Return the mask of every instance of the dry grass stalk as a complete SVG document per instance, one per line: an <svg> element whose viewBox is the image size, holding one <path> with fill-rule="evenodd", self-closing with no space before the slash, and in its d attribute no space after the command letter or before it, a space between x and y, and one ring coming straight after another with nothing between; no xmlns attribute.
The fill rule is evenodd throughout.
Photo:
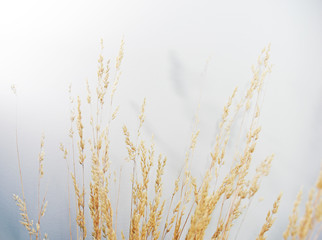
<svg viewBox="0 0 322 240"><path fill-rule="evenodd" d="M293 209L292 214L289 218L289 223L283 235L284 239L288 239L290 236L292 239L301 239L299 240L308 239L317 239L320 234L322 230L322 224L321 226L322 218L322 169L320 172L315 188L312 188L309 193L308 199L305 205L305 211L303 216L299 219L299 213L298 208L301 202L303 192L302 188L297 196Z"/></svg>
<svg viewBox="0 0 322 240"><path fill-rule="evenodd" d="M18 139L18 132L17 113L18 109L17 96L17 91L15 86L14 83L11 87L11 89L16 99L16 127L15 131L16 149L18 165L20 182L22 195L22 199L17 195L14 194L13 197L16 202L17 206L18 206L20 211L21 211L20 216L21 214L22 219L20 222L26 229L28 231L30 239L32 239L32 235L36 232L33 228L33 223L31 219L30 221L28 215L27 211L26 202L25 198L23 181L22 176L22 171L20 157Z"/></svg>
<svg viewBox="0 0 322 240"><path fill-rule="evenodd" d="M292 215L290 216L289 217L289 223L286 230L283 234L283 238L286 240L290 236L294 239L298 231L297 223L298 219L298 208L302 198L303 190L300 190L298 194L297 195L295 203L294 201L294 206L292 211Z"/></svg>
<svg viewBox="0 0 322 240"><path fill-rule="evenodd" d="M272 226L276 218L273 218L273 216L277 213L279 206L282 194L280 194L277 199L274 203L273 208L271 211L269 211L266 217L266 221L262 227L262 228L256 240L265 240L266 238L265 234Z"/></svg>
<svg viewBox="0 0 322 240"><path fill-rule="evenodd" d="M38 199L38 216L37 221L34 228L34 224L33 220L30 220L27 210L27 208L26 201L24 196L23 185L21 185L22 187L22 191L23 197L22 199L17 195L14 194L13 197L21 213L20 214L22 219L20 222L26 229L28 231L30 239L33 239L34 236L36 240L41 240L41 228L40 230L41 219L45 214L47 205L46 196L46 192L44 195L43 199L40 204L40 181L44 174L43 163L45 154L44 151L44 134L41 138L40 151L38 160L39 164L38 175L38 189L37 193ZM18 156L19 167L21 178L22 182L22 178L20 166L20 160ZM47 239L47 233L43 236ZM17 150L18 152L18 147Z"/></svg>
<svg viewBox="0 0 322 240"><path fill-rule="evenodd" d="M71 217L71 207L70 190L70 180L69 182L70 169L67 157L68 156L68 152L66 148L64 147L62 143L60 145L60 150L61 150L63 154L63 158L65 159L67 168L67 181L68 199L68 207L69 221L69 225L70 239L72 240L72 234Z"/></svg>
<svg viewBox="0 0 322 240"><path fill-rule="evenodd" d="M83 235L83 237L84 239L87 234L87 232L85 224L85 219L83 210L85 205L84 201L83 201L85 193L84 191L80 192L78 184L77 184L75 176L72 173L71 175L73 182L73 184L77 201L77 211L76 220L77 224L81 230Z"/></svg>
<svg viewBox="0 0 322 240"><path fill-rule="evenodd" d="M74 176L75 180L75 182L77 182L76 167L75 153L74 138L74 121L76 116L75 115L75 109L73 106L74 102L74 98L72 96L72 86L70 83L68 91L69 92L70 110L70 123L69 136L71 140L71 145L72 159L73 171L70 171L68 168L68 179L70 175L71 176ZM76 192L77 191L74 191L75 208L76 209L78 209L78 199ZM76 239L78 240L79 238L78 228L76 228ZM77 212L78 210L76 212L76 220L77 218ZM74 185L74 190L75 190L75 183ZM68 165L68 160L67 163Z"/></svg>
<svg viewBox="0 0 322 240"><path fill-rule="evenodd" d="M44 216L46 209L47 205L46 198L46 194L45 194L42 202L40 207L40 181L44 174L43 166L44 156L45 154L43 149L44 147L44 135L42 135L40 147L40 152L38 160L39 164L38 175L38 220L36 224L36 229L34 229L33 220L30 220L27 210L27 206L25 197L23 181L22 176L22 171L20 157L18 139L18 122L17 118L18 110L17 91L15 85L12 85L11 88L16 98L16 127L15 131L16 143L16 148L18 164L19 173L21 189L22 193L22 199L17 195L13 194L13 197L20 211L20 215L22 219L20 222L26 229L29 234L29 238L32 239L34 235L36 240L41 239L40 226L40 219ZM47 233L43 236L47 239Z"/></svg>
<svg viewBox="0 0 322 240"><path fill-rule="evenodd" d="M82 167L82 193L79 193L79 188L78 191L77 198L78 204L77 206L78 208L76 220L78 225L79 226L82 233L82 236L83 240L86 238L87 233L85 221L85 192L84 171L84 163L86 156L84 152L85 146L84 138L83 133L83 129L84 127L82 122L81 101L79 97L77 99L77 127L79 139L78 143L79 161L79 162ZM75 193L77 192L76 190L77 186L76 182L76 178L75 176L73 177Z"/></svg>

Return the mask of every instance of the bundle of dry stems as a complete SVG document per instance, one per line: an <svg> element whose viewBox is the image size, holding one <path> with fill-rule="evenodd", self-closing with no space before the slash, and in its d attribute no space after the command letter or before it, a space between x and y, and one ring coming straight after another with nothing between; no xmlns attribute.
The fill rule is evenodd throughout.
<svg viewBox="0 0 322 240"><path fill-rule="evenodd" d="M117 198L113 207L109 191L111 184L110 133L111 125L117 116L119 108L113 101L121 75L121 66L124 49L123 40L115 64L115 70L111 74L109 60L105 62L102 53L99 55L96 88L95 94L87 81L87 103L90 107L91 113L85 125L80 96L75 103L69 87L71 108L70 115L70 128L69 133L71 149L67 149L62 143L60 147L67 166L68 178L72 180L73 192L68 180L69 220L70 239L74 239L73 232L76 227L76 239L116 239L120 237L124 239L202 239L206 238L217 239L237 239L248 209L254 196L258 192L262 178L268 175L274 155L270 155L258 166L253 177L249 173L261 128L259 124L264 80L271 71L269 60L270 45L263 49L257 61L257 66L252 67L253 77L245 95L238 100L236 87L224 108L214 146L210 153L211 161L202 178L197 180L191 173L190 162L195 150L199 133L197 116L191 139L191 143L186 153L182 169L174 183L172 196L163 196L163 176L167 158L156 154L153 141L149 144L142 138L141 129L144 123L146 99L142 104L138 128L134 140L126 125L123 126L128 165L132 166L131 185L131 193L128 230L117 228L119 198L122 190L119 181ZM322 227L322 170L315 188L310 191L304 215L300 218L298 209L302 196L301 190L298 195L286 229L283 235L283 239L317 239ZM18 144L17 148L22 194L22 198L16 195L14 197L20 211L22 225L26 228L30 239L48 239L47 234L41 235L41 219L45 214L47 203L45 194L40 202L40 181L43 176L44 146L44 137L42 137L39 158L38 201L38 216L36 224L30 219L27 208L21 172ZM227 159L226 148L231 139L231 129L238 116L243 116L239 128L247 130L245 135L240 131L241 140L233 156ZM258 231L257 240L265 239L275 220L282 194L279 194L271 210L267 212L266 221ZM91 180L89 184L89 195L85 194L86 185L84 176L85 172L84 165L86 161L91 163ZM92 223L87 223L85 217L87 197L89 197L88 202L89 211ZM76 209L76 224L72 224L71 207ZM85 126L91 132L91 136L85 139L84 135ZM81 168L80 174L76 169L78 164ZM246 122L246 116L250 116L250 122ZM225 167L229 172L220 171ZM231 236L233 227L235 236ZM100 47L103 53L103 42ZM13 90L16 95L15 86Z"/></svg>

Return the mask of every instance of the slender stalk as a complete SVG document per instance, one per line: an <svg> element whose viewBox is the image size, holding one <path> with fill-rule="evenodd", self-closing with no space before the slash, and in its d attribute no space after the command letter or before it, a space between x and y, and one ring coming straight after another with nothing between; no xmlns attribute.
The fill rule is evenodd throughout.
<svg viewBox="0 0 322 240"><path fill-rule="evenodd" d="M82 193L83 197L83 219L85 223L85 187L84 172L84 162L82 165L82 174L83 190L83 195ZM83 240L85 240L85 229L83 229Z"/></svg>
<svg viewBox="0 0 322 240"><path fill-rule="evenodd" d="M18 163L19 175L21 188L23 200L24 203L26 203L26 199L25 198L23 182L22 175L21 164L19 151L18 136L18 104L16 90L15 86L13 84L12 89L14 94L15 94L16 101L15 108L16 112L15 121L16 119L15 123L16 127L15 128L16 146L17 159ZM28 215L26 216L28 224L30 224L30 222L28 216ZM30 240L32 240L32 235L29 231L29 234ZM26 211L25 209L26 213L27 213L27 208Z"/></svg>
<svg viewBox="0 0 322 240"><path fill-rule="evenodd" d="M120 169L119 178L119 182L117 194L116 210L115 215L115 232L117 232L117 227L118 213L119 197L120 197L121 181L122 166Z"/></svg>

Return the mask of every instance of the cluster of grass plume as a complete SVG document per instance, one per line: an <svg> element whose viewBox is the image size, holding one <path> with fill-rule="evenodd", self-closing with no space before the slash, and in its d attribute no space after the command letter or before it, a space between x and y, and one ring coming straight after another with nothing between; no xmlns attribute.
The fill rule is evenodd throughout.
<svg viewBox="0 0 322 240"><path fill-rule="evenodd" d="M131 184L131 192L128 230L118 226L119 198L123 191L118 180L116 200L112 201L110 191L112 184L117 185L117 181L111 181L112 168L110 156L111 126L117 117L119 109L113 101L121 75L121 67L124 51L123 40L112 72L112 61L105 61L102 52L98 60L97 82L93 91L90 84L86 81L87 95L86 102L89 106L91 116L84 118L82 98L78 96L76 102L72 95L70 86L70 149L61 144L60 149L66 162L68 177L72 182L72 187L67 181L69 214L69 239L108 239L113 240L118 238L135 240L140 239L237 239L253 199L260 187L262 178L268 175L274 155L269 155L259 164L252 175L250 169L254 163L253 159L261 128L259 121L263 97L262 93L265 79L271 71L269 60L270 45L263 49L257 61L257 65L252 67L253 77L245 94L238 98L236 87L224 108L213 148L210 152L210 162L202 178L198 179L191 173L191 163L200 130L198 128L198 116L196 119L189 147L185 155L182 168L173 185L173 193L165 197L163 180L167 157L156 153L153 137L150 143L144 139L141 129L144 123L146 99L142 104L138 127L133 135L126 125L122 127L127 154L126 158L132 173L128 180ZM321 230L322 210L322 170L315 188L310 192L303 218L299 218L298 207L301 200L302 190L298 195L286 229L283 235L284 239L317 239ZM22 179L18 146L17 146L18 159L22 192L22 198L14 196L21 213L21 223L28 231L30 239L42 239L40 228L40 219L45 213L46 205L45 196L41 203L38 195L38 220L35 227L28 214ZM272 208L267 214L266 220L258 230L257 240L266 238L276 218L282 195L278 193ZM234 154L227 154L227 147L231 140L231 128L237 124L240 129ZM38 193L40 188L40 180L43 176L44 142L42 137L39 159L39 176ZM85 161L90 166L91 176L89 184L85 182ZM85 215L86 210L90 213L91 223L87 222ZM73 207L76 214L74 224L71 217ZM84 130L91 133L89 137L85 137ZM100 47L103 53L103 41ZM76 228L76 236L72 235ZM236 121L237 117L243 121ZM48 239L46 233L43 238Z"/></svg>

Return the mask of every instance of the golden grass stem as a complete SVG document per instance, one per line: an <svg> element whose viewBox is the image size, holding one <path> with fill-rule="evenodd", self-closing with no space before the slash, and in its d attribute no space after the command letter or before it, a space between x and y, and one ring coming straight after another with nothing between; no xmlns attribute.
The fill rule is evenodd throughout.
<svg viewBox="0 0 322 240"><path fill-rule="evenodd" d="M116 209L115 216L115 232L117 232L117 228L118 212L119 201L120 195L121 185L121 181L122 167L120 168L119 177L119 181L117 193Z"/></svg>
<svg viewBox="0 0 322 240"><path fill-rule="evenodd" d="M17 94L15 85L12 85L11 88L15 96L16 101L15 108L15 135L16 149L18 165L20 182L22 194L22 198L24 205L26 205L26 201L24 192L24 188L22 176L21 162L20 157L18 139L18 105ZM28 216L27 211L27 207L25 210L27 223L30 227L31 225ZM30 240L32 239L32 235L29 231L29 236Z"/></svg>

